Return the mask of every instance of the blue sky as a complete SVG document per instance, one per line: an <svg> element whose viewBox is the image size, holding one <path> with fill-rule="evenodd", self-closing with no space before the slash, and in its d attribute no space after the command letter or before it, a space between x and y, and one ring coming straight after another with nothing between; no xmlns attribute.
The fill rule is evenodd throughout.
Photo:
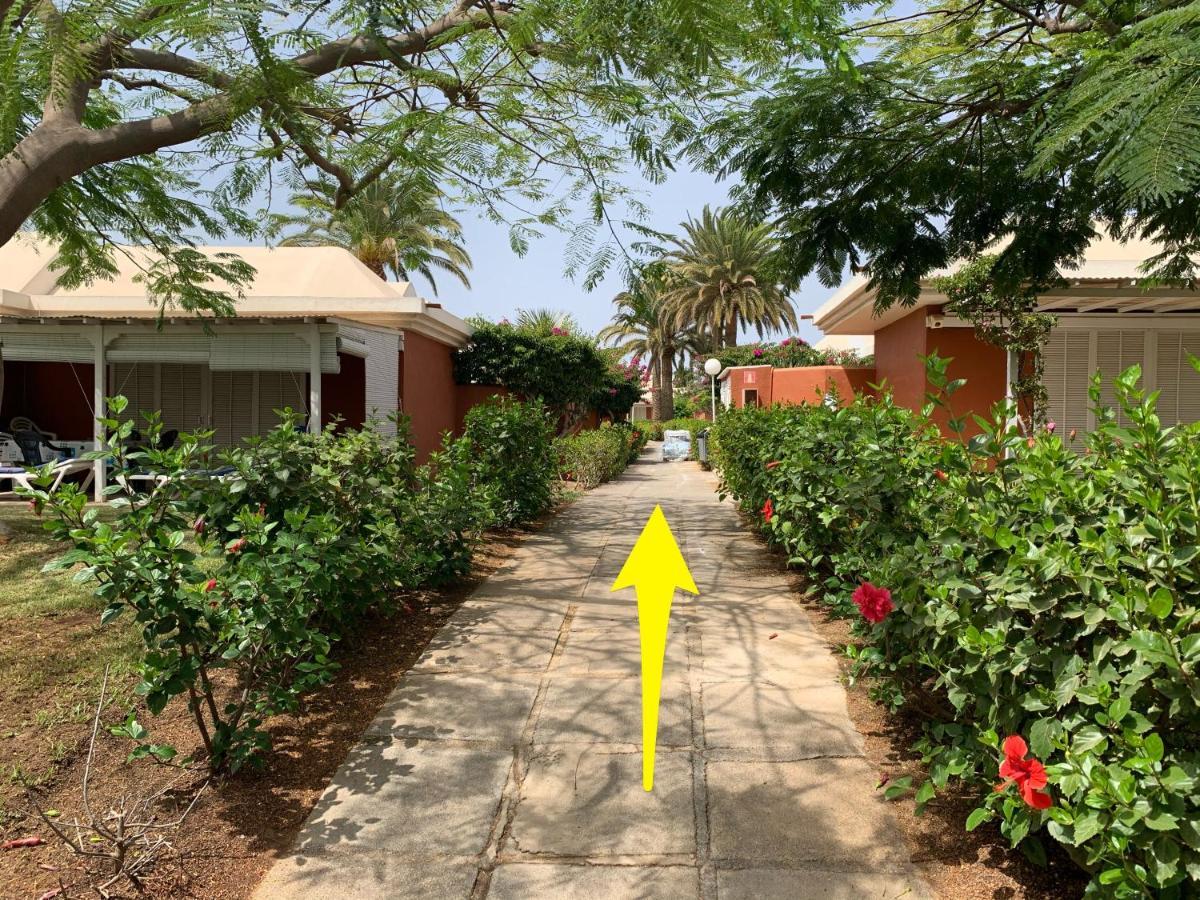
<svg viewBox="0 0 1200 900"><path fill-rule="evenodd" d="M533 243L525 257L517 257L509 246L506 228L476 217L469 212L460 217L474 265L470 290L447 278L439 278L439 300L450 311L460 316L481 315L493 319L512 316L517 308L546 307L571 311L587 331L596 332L607 323L612 313L612 298L624 287L618 269L614 268L600 285L590 292L563 276L566 236L554 232ZM679 224L690 214L698 215L706 203L715 207L727 203L730 181L717 182L708 174L681 168L662 184L651 185L633 173L625 181L643 192L641 198L653 213L646 224L658 230L677 233ZM799 313L812 312L831 292L812 277L792 296ZM821 334L806 321L799 329L799 335L813 342ZM427 285L417 281L417 288L428 295Z"/></svg>

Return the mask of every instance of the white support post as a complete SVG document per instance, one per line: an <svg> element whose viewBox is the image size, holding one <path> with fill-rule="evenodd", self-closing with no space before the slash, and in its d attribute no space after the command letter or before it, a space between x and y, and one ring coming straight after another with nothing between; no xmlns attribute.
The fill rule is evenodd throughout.
<svg viewBox="0 0 1200 900"><path fill-rule="evenodd" d="M94 357L93 437L96 450L101 450L106 436L100 419L106 415L105 401L107 374L106 351L106 341L103 325L97 325L93 331ZM95 502L104 501L106 482L106 465L104 459L97 459L94 463L93 485Z"/></svg>
<svg viewBox="0 0 1200 900"><path fill-rule="evenodd" d="M322 400L321 371L321 336L319 326L314 325L310 332L310 362L309 385L309 410L308 429L310 433L319 433L321 429L321 408Z"/></svg>

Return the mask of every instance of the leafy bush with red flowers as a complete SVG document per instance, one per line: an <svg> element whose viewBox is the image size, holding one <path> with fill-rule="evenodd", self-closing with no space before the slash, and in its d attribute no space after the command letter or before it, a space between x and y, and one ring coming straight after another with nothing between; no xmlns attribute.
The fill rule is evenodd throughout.
<svg viewBox="0 0 1200 900"><path fill-rule="evenodd" d="M1155 397L1140 392L1136 368L1115 381L1120 413L1101 407L1099 381L1091 390L1098 428L1085 438L1043 430L1031 437L1010 426L1010 410L999 408L976 438L944 441L922 418L897 408L887 399L861 399L841 409L798 407L728 410L715 426L715 456L724 487L751 514L772 497L775 515L758 527L809 572L821 597L857 622L856 668L883 700L906 708L925 722L919 745L929 777L915 788L920 808L953 781L978 791L980 804L965 823L970 829L991 821L1032 859L1044 859L1046 839L1058 842L1091 876L1089 895L1124 897L1200 896L1200 425L1166 427L1155 413ZM868 621L849 598L866 582L888 590L894 608L878 623ZM933 404L953 408L956 383L946 379L946 360L928 360Z"/></svg>

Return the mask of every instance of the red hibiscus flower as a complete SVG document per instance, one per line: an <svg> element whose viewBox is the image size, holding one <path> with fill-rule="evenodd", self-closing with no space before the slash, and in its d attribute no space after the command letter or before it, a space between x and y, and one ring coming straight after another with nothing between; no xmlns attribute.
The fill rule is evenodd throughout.
<svg viewBox="0 0 1200 900"><path fill-rule="evenodd" d="M206 583L204 589L205 592L210 592L214 590L217 586L217 581L214 577L214 579L209 579Z"/></svg>
<svg viewBox="0 0 1200 900"><path fill-rule="evenodd" d="M778 467L782 463L778 459L767 463L765 467L768 470L772 470Z"/></svg>
<svg viewBox="0 0 1200 900"><path fill-rule="evenodd" d="M935 469L934 473L936 478L941 481L945 481L949 479L947 473L940 469Z"/></svg>
<svg viewBox="0 0 1200 900"><path fill-rule="evenodd" d="M245 538L239 538L228 545L227 550L229 554L237 554L246 546L247 542Z"/></svg>
<svg viewBox="0 0 1200 900"><path fill-rule="evenodd" d="M1025 759L1029 749L1024 739L1017 735L1011 735L1004 740L1002 747L1005 758L999 768L999 774L1005 780L996 786L997 791L1005 790L1010 784L1016 784L1024 802L1032 808L1040 810L1048 808L1052 803L1050 795L1042 790L1048 784L1044 765L1035 759Z"/></svg>
<svg viewBox="0 0 1200 900"><path fill-rule="evenodd" d="M872 623L877 624L883 621L894 608L889 589L877 587L869 582L865 582L852 594L852 599L865 619Z"/></svg>
<svg viewBox="0 0 1200 900"><path fill-rule="evenodd" d="M774 509L773 502L769 497L765 502L762 508L762 515L765 522L770 522L774 514Z"/></svg>

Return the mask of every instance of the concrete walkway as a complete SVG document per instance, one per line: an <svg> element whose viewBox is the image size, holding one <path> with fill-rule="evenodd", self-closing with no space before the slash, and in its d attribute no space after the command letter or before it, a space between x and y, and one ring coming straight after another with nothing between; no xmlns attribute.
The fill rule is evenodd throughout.
<svg viewBox="0 0 1200 900"><path fill-rule="evenodd" d="M759 900L810 898L925 898L929 894L913 871L847 713L835 661L813 630L774 564L740 524L732 504L717 501L714 478L691 463L659 463L651 450L621 478L588 494L524 543L507 567L485 582L438 635L342 766L300 835L293 856L279 861L258 890L258 898L468 898L498 900L600 898ZM639 654L634 592L610 593L610 587L655 503L661 503L702 594L676 594L664 672L655 790L641 790Z"/></svg>

